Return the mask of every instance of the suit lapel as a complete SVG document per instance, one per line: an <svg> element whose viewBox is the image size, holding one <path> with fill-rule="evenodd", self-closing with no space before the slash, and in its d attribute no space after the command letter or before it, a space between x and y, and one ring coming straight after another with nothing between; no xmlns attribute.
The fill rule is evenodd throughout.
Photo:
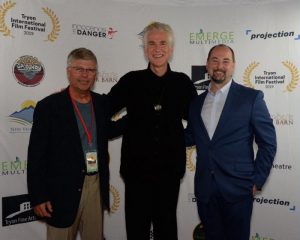
<svg viewBox="0 0 300 240"><path fill-rule="evenodd" d="M199 112L196 114L197 122L201 123L200 124L200 128L203 132L202 133L205 138L209 141L210 141L210 137L209 136L203 120L201 115L202 109L204 102L205 99L207 95L208 91L206 90L203 94L199 95L198 107L197 105L196 109L199 109Z"/></svg>
<svg viewBox="0 0 300 240"><path fill-rule="evenodd" d="M212 141L215 141L217 138L222 132L222 129L223 131L225 125L230 118L233 112L233 107L235 103L239 100L237 97L237 86L238 86L233 80L227 96L227 97L218 123L213 136Z"/></svg>

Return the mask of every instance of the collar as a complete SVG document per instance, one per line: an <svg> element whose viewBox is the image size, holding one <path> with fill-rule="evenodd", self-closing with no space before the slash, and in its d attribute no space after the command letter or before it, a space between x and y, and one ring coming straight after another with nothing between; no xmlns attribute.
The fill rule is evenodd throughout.
<svg viewBox="0 0 300 240"><path fill-rule="evenodd" d="M150 67L150 63L148 63L147 71L157 78L163 78L168 75L171 71L171 69L169 63L168 63L167 67L167 71L166 72L163 76L159 76L154 73L151 69Z"/></svg>
<svg viewBox="0 0 300 240"><path fill-rule="evenodd" d="M222 94L227 93L228 93L228 92L233 80L231 79L230 81L215 93L214 94L211 90L211 81L209 84L208 88L208 92L213 95L215 95L219 93L224 93Z"/></svg>

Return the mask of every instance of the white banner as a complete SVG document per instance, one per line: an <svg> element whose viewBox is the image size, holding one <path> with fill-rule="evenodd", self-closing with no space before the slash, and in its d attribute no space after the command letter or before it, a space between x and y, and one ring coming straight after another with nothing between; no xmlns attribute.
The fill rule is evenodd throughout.
<svg viewBox="0 0 300 240"><path fill-rule="evenodd" d="M175 33L175 49L174 56L170 64L173 70L184 72L189 75L200 93L205 87L207 78L205 67L208 50L214 45L221 43L229 44L236 53L236 72L234 78L239 83L263 91L276 128L278 139L278 151L270 177L261 194L255 198L251 234L251 240L300 240L300 216L296 209L300 206L300 193L298 185L300 174L300 153L296 146L300 141L299 75L300 67L300 10L299 1L288 1L284 3L240 5L208 6L172 6L171 1L169 6L148 5L111 1L90 0L80 1L45 1L0 0L0 135L0 205L1 213L0 239L6 240L33 239L45 239L45 225L34 217L28 200L26 183L27 165L27 148L32 122L32 115L37 101L67 86L66 69L66 57L73 48L86 47L90 49L96 54L99 61L100 75L95 87L96 92L107 93L123 74L129 71L148 67L141 46L140 34L145 26L153 21L160 21L170 24ZM111 197L111 215L105 214L105 240L126 240L124 212L124 186L119 174L121 138L110 143ZM192 240L201 239L202 231L196 208L193 186L193 180L195 168L195 151L188 148L186 175L182 181L178 207L178 232L180 240Z"/></svg>

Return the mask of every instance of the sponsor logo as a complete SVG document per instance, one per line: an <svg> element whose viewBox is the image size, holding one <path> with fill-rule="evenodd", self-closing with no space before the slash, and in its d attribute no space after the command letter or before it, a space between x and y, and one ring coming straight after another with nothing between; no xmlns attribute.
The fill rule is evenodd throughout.
<svg viewBox="0 0 300 240"><path fill-rule="evenodd" d="M205 90L207 89L210 82L210 78L207 72L205 64L201 66L192 66L191 69L192 73L191 74L191 79L193 83L197 90Z"/></svg>
<svg viewBox="0 0 300 240"><path fill-rule="evenodd" d="M228 32L224 31L220 32L206 32L202 29L200 29L199 32L190 32L189 35L189 43L192 45L209 45L226 44L230 44L234 43L234 32Z"/></svg>
<svg viewBox="0 0 300 240"><path fill-rule="evenodd" d="M58 38L60 30L60 24L59 19L55 13L50 9L46 7L42 8L42 10L45 15L37 17L38 16L31 15L27 13L20 9L21 13L17 16L14 15L6 19L10 19L7 22L5 21L7 13L18 4L14 2L9 0L0 5L0 32L3 36L8 37L14 37L13 32L16 31L23 31L23 34L26 35L32 36L38 33L48 36L43 40L53 42ZM43 18L46 14L47 18Z"/></svg>
<svg viewBox="0 0 300 240"><path fill-rule="evenodd" d="M16 157L15 161L8 161L0 162L0 176L20 175L22 175L26 173L27 169L27 160L22 160L18 157Z"/></svg>
<svg viewBox="0 0 300 240"><path fill-rule="evenodd" d="M196 147L194 146L192 147L187 147L186 150L187 163L186 164L187 169L191 171L192 172L194 172L196 169L195 163L196 161Z"/></svg>
<svg viewBox="0 0 300 240"><path fill-rule="evenodd" d="M276 239L272 238L264 236L263 237L261 236L257 233L255 235L251 237L251 240L274 240Z"/></svg>
<svg viewBox="0 0 300 240"><path fill-rule="evenodd" d="M299 79L299 71L297 67L293 63L289 61L283 61L282 64L283 67L282 70L277 71L265 69L260 69L257 67L261 64L258 62L253 62L248 65L243 75L243 79L244 85L253 88L257 87L257 86L261 88L270 89L274 88L278 86L282 88L284 92L291 92L295 90L297 86Z"/></svg>
<svg viewBox="0 0 300 240"><path fill-rule="evenodd" d="M142 39L143 41L144 31L141 31L141 32L137 34L139 39L142 41ZM140 47L143 48L144 43L142 42L142 44L140 44ZM150 24L151 24L151 23L150 22Z"/></svg>
<svg viewBox="0 0 300 240"><path fill-rule="evenodd" d="M197 200L194 193L188 193L188 202L191 203L196 203L197 201Z"/></svg>
<svg viewBox="0 0 300 240"><path fill-rule="evenodd" d="M252 30L249 29L245 31L246 37L247 35L250 39L251 40L262 40L287 38L292 38L295 40L299 40L300 38L300 34L297 34L297 37L294 31L287 32L282 30L275 32L269 32L257 33Z"/></svg>
<svg viewBox="0 0 300 240"><path fill-rule="evenodd" d="M33 115L36 103L34 101L30 100L27 100L22 103L20 111L16 111L11 114L8 116L9 120L14 126L11 126L9 132L12 133L28 133L31 131L31 127L33 122Z"/></svg>
<svg viewBox="0 0 300 240"><path fill-rule="evenodd" d="M112 204L110 208L110 212L113 213L117 212L118 208L119 210L120 202L120 195L117 189L112 185L110 185L110 192L112 196L112 200L113 198Z"/></svg>
<svg viewBox="0 0 300 240"><path fill-rule="evenodd" d="M28 195L27 194L25 195L21 195L5 197L2 198L2 226L7 226L24 223L34 221L38 219L36 215L34 214L32 209L31 206Z"/></svg>
<svg viewBox="0 0 300 240"><path fill-rule="evenodd" d="M24 86L29 87L33 87L39 85L42 80L45 74L45 72L43 64L35 57L29 55L25 55L16 60L13 66L13 73L18 83Z"/></svg>
<svg viewBox="0 0 300 240"><path fill-rule="evenodd" d="M278 126L290 126L294 125L294 120L293 115L289 114L282 114L276 113L278 114L274 114L271 116L273 120L273 123Z"/></svg>
<svg viewBox="0 0 300 240"><path fill-rule="evenodd" d="M106 72L102 71L102 73L100 70L99 75L99 76L98 80L103 83L114 83L118 82L119 78L117 73L113 72Z"/></svg>
<svg viewBox="0 0 300 240"><path fill-rule="evenodd" d="M141 40L141 44L139 46L140 48L144 48L143 35L144 37L144 30L143 30L137 34L139 39ZM148 25L152 24L154 22L150 22Z"/></svg>
<svg viewBox="0 0 300 240"><path fill-rule="evenodd" d="M295 205L293 206L290 205L292 204L288 201L282 200L278 198L270 198L272 199L261 197L254 197L254 203L262 205L263 204L274 205L278 207L289 207L287 208L291 211L295 211L296 207Z"/></svg>
<svg viewBox="0 0 300 240"><path fill-rule="evenodd" d="M206 238L205 239L204 227L202 223L198 224L195 228L193 232L193 240L205 240Z"/></svg>
<svg viewBox="0 0 300 240"><path fill-rule="evenodd" d="M281 163L283 164L278 164L274 163L272 166L273 169L278 170L288 170L286 171L291 170L292 170L292 165Z"/></svg>
<svg viewBox="0 0 300 240"><path fill-rule="evenodd" d="M88 25L78 24L72 24L72 28L73 34L80 36L92 37L101 38L113 39L115 35L118 31L116 30L112 27L104 27Z"/></svg>

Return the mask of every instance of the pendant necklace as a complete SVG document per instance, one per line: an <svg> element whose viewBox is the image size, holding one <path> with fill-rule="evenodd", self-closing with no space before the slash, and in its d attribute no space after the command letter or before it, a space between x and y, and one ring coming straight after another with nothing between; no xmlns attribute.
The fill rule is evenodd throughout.
<svg viewBox="0 0 300 240"><path fill-rule="evenodd" d="M154 106L155 111L160 111L162 108L163 107L159 104L158 104Z"/></svg>
<svg viewBox="0 0 300 240"><path fill-rule="evenodd" d="M154 110L158 112L160 112L162 109L162 100L164 93L166 89L166 85L167 83L165 82L161 91L160 97L158 99L157 104L154 105Z"/></svg>

